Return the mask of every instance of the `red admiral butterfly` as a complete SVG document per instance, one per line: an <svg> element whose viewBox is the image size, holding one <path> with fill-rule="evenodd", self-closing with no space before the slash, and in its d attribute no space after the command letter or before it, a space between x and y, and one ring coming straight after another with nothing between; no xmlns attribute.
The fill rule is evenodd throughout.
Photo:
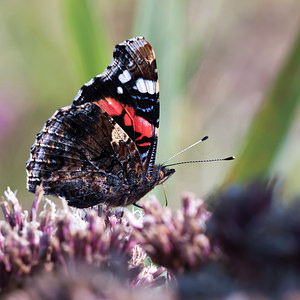
<svg viewBox="0 0 300 300"><path fill-rule="evenodd" d="M69 205L81 208L88 207L101 203L111 206L124 206L135 203L156 186L168 179L176 171L160 165L155 165L159 119L159 89L155 55L151 45L142 37L136 37L115 46L112 62L102 74L98 75L82 86L71 105L60 109L47 121L38 135L34 144L31 148L31 155L26 165L27 171L27 189L34 193L37 185L42 185L46 194L52 194L66 198Z"/></svg>

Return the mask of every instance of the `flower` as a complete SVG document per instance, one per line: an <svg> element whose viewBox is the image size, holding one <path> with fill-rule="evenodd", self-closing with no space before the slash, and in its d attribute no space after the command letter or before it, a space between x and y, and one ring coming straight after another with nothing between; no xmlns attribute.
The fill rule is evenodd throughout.
<svg viewBox="0 0 300 300"><path fill-rule="evenodd" d="M150 202L144 202L143 207L145 215L142 219L135 218L128 210L125 212L128 220L133 229L132 235L134 236L137 242L149 256L153 262L168 269L169 271L182 272L197 269L206 261L211 252L210 243L205 233L205 224L210 215L207 211L203 201L195 198L194 194L186 193L183 197L183 209L172 212L170 208L161 206L158 200L154 199Z"/></svg>
<svg viewBox="0 0 300 300"><path fill-rule="evenodd" d="M300 240L299 236L300 230L300 201L288 202L274 188L274 182L269 183L256 181L244 187L240 186L232 186L224 193L220 193L212 197L213 201L218 203L211 218L208 223L208 232L213 248L219 251L219 265L227 275L236 285L236 289L246 289L256 292L265 293L273 298L280 298L289 291L299 291L300 281Z"/></svg>
<svg viewBox="0 0 300 300"><path fill-rule="evenodd" d="M9 188L5 194L7 199L2 205L5 221L0 221L0 288L8 287L10 283L27 275L32 274L37 270L51 270L60 266L68 272L70 263L84 263L103 268L112 268L116 266L125 270L129 270L129 265L136 242L130 234L130 227L118 215L108 210L100 217L95 210L90 210L83 219L69 210L64 209L56 210L55 205L48 200L38 216L38 211L42 196L42 191L38 189L28 218L28 213L23 211L14 193ZM138 275L142 268L140 267L131 274Z"/></svg>

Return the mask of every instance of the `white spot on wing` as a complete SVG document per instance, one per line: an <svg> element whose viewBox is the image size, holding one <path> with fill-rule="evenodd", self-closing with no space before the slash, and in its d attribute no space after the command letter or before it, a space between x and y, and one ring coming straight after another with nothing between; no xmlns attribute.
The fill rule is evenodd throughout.
<svg viewBox="0 0 300 300"><path fill-rule="evenodd" d="M134 61L130 59L129 58L128 66L129 68L133 67L134 63Z"/></svg>
<svg viewBox="0 0 300 300"><path fill-rule="evenodd" d="M140 78L136 81L137 90L138 88L139 92L144 93L155 94L156 90L156 82L151 80L147 80Z"/></svg>
<svg viewBox="0 0 300 300"><path fill-rule="evenodd" d="M120 87L117 87L117 93L119 94L123 94L123 90L122 87L118 86Z"/></svg>
<svg viewBox="0 0 300 300"><path fill-rule="evenodd" d="M126 70L118 76L118 78L120 81L120 82L124 84L125 83L131 80L131 76L128 70Z"/></svg>
<svg viewBox="0 0 300 300"><path fill-rule="evenodd" d="M145 80L141 78L139 78L136 82L136 84L138 91L142 93L146 93L147 92L146 83L145 85Z"/></svg>
<svg viewBox="0 0 300 300"><path fill-rule="evenodd" d="M147 80L145 81L146 83L147 90L149 94L154 94L156 90L156 82L151 80Z"/></svg>

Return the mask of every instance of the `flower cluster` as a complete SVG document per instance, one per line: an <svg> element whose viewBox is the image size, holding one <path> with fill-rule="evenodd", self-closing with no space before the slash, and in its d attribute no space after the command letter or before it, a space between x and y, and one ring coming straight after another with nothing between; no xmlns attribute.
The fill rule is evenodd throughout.
<svg viewBox="0 0 300 300"><path fill-rule="evenodd" d="M274 183L254 182L246 186L233 185L226 191L211 196L211 204L214 208L211 218L207 221L207 234L211 243L212 250L215 254L198 273L190 274L184 274L178 278L179 293L186 299L212 298L223 299L229 297L237 299L298 299L300 294L300 201L295 201L288 203L274 187Z"/></svg>
<svg viewBox="0 0 300 300"><path fill-rule="evenodd" d="M5 194L8 201L4 201L2 205L5 221L0 221L0 288L6 288L15 282L19 281L27 275L32 275L43 270L48 272L62 267L67 273L72 265L84 263L105 270L109 270L113 273L126 279L129 285L135 286L147 282L150 286L164 270L160 268L146 266L142 263L146 256L142 250L138 248L136 241L131 234L131 229L126 220L119 212L113 212L109 210L101 212L101 216L98 215L96 210L91 210L82 218L77 214L71 212L68 208L57 210L54 204L47 199L38 219L38 211L43 193L41 189L37 191L30 213L23 211L14 193L9 189Z"/></svg>
<svg viewBox="0 0 300 300"><path fill-rule="evenodd" d="M246 187L233 186L226 191L214 195L210 198L213 213L209 213L203 201L188 193L183 196L183 208L173 211L167 207L162 207L156 199L143 203L143 210L139 215L126 209L112 211L103 207L83 213L71 212L69 208L59 209L51 202L45 198L45 205L41 209L42 191L38 189L30 212L23 211L14 193L9 190L5 193L7 200L1 204L5 220L0 222L0 283L2 290L19 286L22 290L9 295L7 299L40 299L47 295L49 299L77 299L79 295L84 295L85 299L146 299L154 297L168 299L298 299L300 294L300 206L298 200L287 205L281 201L272 184L254 183ZM159 289L152 288L159 285Z"/></svg>
<svg viewBox="0 0 300 300"><path fill-rule="evenodd" d="M214 212L212 217L208 223L208 233L213 246L221 249L227 260L222 264L223 270L230 270L230 275L238 279L240 286L246 286L266 292L277 297L283 293L287 287L300 290L300 203L296 201L287 204L280 198L280 194L275 194L274 183L267 184L255 182L245 187L233 186L224 193L217 195L213 200L219 203Z"/></svg>
<svg viewBox="0 0 300 300"><path fill-rule="evenodd" d="M211 252L210 242L208 238L205 234L205 225L210 215L207 211L203 201L195 198L194 194L186 193L183 197L183 209L178 209L173 213L169 207L162 207L158 200L154 199L150 202L145 202L143 205L145 216L139 220L132 215L129 211L125 211L130 224L134 229L132 233L138 243L147 253L153 262L165 267L170 271L181 273L185 271L189 271L197 269L206 261Z"/></svg>

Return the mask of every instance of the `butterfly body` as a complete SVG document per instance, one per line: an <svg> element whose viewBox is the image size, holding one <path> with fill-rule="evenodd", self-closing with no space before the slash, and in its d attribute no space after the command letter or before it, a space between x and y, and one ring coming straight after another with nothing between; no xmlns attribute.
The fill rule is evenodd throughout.
<svg viewBox="0 0 300 300"><path fill-rule="evenodd" d="M95 77L81 88L70 106L58 110L45 124L31 149L31 154L26 166L27 170L27 189L34 193L37 185L42 185L46 194L52 194L66 198L69 205L82 208L104 203L110 206L124 206L135 203L157 185L162 183L176 171L155 164L159 119L159 95L156 63L154 51L144 38L140 37L125 42L116 46L112 62L103 73Z"/></svg>

